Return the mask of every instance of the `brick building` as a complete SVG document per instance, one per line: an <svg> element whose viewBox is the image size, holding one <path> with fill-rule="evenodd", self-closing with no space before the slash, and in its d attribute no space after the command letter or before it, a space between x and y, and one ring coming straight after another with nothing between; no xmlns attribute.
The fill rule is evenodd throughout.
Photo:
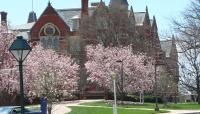
<svg viewBox="0 0 200 114"><path fill-rule="evenodd" d="M72 55L76 62L80 64L82 69L80 72L85 72L84 65L84 51L82 47L84 46L83 42L83 38L81 38L79 30L80 30L81 21L85 15L91 17L98 14L98 10L104 9L108 12L113 12L110 10L116 8L124 11L125 16L129 21L131 26L134 31L134 37L126 40L133 45L133 49L136 51L144 52L158 60L160 68L165 71L172 76L173 76L177 84L177 89L176 94L178 91L178 57L174 37L170 40L164 41L159 41L158 30L155 16L151 19L149 15L147 6L145 12L134 12L132 6L129 11L129 5L127 0L110 0L109 6L106 6L104 2L101 0L97 3L92 3L90 8L88 5L88 0L81 0L82 4L81 8L63 9L57 9L53 8L50 2L41 15L37 21L36 15L33 11L29 14L28 23L17 27L16 26L15 30L20 31L22 35L23 35L34 45L40 43L46 48L52 48L64 53L68 53ZM85 84L86 80L84 73L80 73L82 79L80 83ZM93 90L97 89L96 87L93 89L88 90ZM1 19L5 20L4 18Z"/></svg>

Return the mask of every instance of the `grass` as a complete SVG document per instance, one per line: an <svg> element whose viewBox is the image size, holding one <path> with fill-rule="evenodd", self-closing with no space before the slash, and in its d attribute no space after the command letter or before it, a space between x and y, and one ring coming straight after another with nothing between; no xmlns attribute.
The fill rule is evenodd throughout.
<svg viewBox="0 0 200 114"><path fill-rule="evenodd" d="M118 107L129 108L147 108L151 109L155 108L155 103L147 103L143 104L137 104L125 105L127 104L122 105L118 105ZM104 101L99 101L99 102L85 103L81 103L81 105L94 106L99 106L112 107L112 104L108 103ZM162 104L159 104L160 107Z"/></svg>
<svg viewBox="0 0 200 114"><path fill-rule="evenodd" d="M90 107L74 106L69 107L73 110L69 113L67 114L112 114L112 108L110 107ZM156 112L153 110L146 110L134 109L130 109L118 108L118 114L154 114L167 112L168 111L161 110L160 112Z"/></svg>
<svg viewBox="0 0 200 114"><path fill-rule="evenodd" d="M175 104L170 104L162 108L169 109L174 109L183 110L181 109L187 110L200 109L200 105L197 103L179 103Z"/></svg>
<svg viewBox="0 0 200 114"><path fill-rule="evenodd" d="M158 106L163 109L173 109L184 110L182 109L186 110L199 109L200 109L200 105L196 103L181 103L173 104L175 103L170 103L166 106L162 105L164 104L159 104ZM142 104L138 104L124 105L118 105L118 107L129 108L145 108L154 109L155 107L155 103L146 103ZM112 107L112 104L108 104L107 102L101 101L100 102L84 103L80 104L82 105L93 106L101 106Z"/></svg>

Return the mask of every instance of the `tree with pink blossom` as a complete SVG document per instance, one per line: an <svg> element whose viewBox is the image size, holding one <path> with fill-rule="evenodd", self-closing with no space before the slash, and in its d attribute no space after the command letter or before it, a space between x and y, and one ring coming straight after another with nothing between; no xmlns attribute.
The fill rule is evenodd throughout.
<svg viewBox="0 0 200 114"><path fill-rule="evenodd" d="M32 51L24 63L24 71L25 77L24 75L25 89L25 93L27 93L27 95L33 95L33 94L40 97L42 96L46 98L48 102L49 109L49 114L50 114L52 107L52 103L56 101L58 99L59 95L63 94L67 96L71 95L73 91L77 89L77 85L78 77L77 75L78 65L74 63L70 57L60 54L51 49L44 49L40 46L35 46Z"/></svg>
<svg viewBox="0 0 200 114"><path fill-rule="evenodd" d="M121 100L123 100L126 94L131 93L142 91L150 91L153 89L154 83L154 73L153 60L145 55L140 53L136 54L133 53L132 50L131 46L123 47L108 47L106 48L101 45L95 45L97 46L90 45L86 47L87 54L87 58L88 60L85 65L87 69L90 74L88 80L96 83L103 87L110 89L112 92L112 86L113 80L112 82L111 72L115 72L117 76L116 78L117 90L121 98ZM122 65L118 62L116 61L122 61L123 63L123 71L122 69Z"/></svg>
<svg viewBox="0 0 200 114"><path fill-rule="evenodd" d="M7 26L1 25L0 26L0 41L1 39L0 46L0 102L1 100L0 105L8 105L15 104L15 100L17 96L16 92L18 92L19 88L18 89L18 84L19 84L17 80L19 78L15 75L17 75L16 63L13 61L13 57L12 56L8 50L9 47L11 42L12 42L14 38L14 34L8 32Z"/></svg>

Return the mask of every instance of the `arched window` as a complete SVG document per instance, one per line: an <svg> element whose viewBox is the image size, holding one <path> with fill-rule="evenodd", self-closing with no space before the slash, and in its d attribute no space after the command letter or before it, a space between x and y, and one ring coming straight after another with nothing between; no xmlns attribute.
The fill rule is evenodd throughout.
<svg viewBox="0 0 200 114"><path fill-rule="evenodd" d="M59 45L60 31L57 26L52 23L48 23L44 25L40 30L39 37L40 35L40 41L43 47L46 48L59 49Z"/></svg>

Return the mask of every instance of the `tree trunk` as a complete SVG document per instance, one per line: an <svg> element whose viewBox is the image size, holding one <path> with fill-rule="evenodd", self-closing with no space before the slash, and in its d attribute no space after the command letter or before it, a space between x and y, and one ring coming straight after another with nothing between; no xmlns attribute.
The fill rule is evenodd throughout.
<svg viewBox="0 0 200 114"><path fill-rule="evenodd" d="M167 98L166 96L165 96L163 96L163 102L164 106L167 106L167 101L168 103Z"/></svg>
<svg viewBox="0 0 200 114"><path fill-rule="evenodd" d="M122 90L118 84L117 90L119 94L120 100L122 105L125 103L123 102L125 98L125 91L124 93L123 88Z"/></svg>
<svg viewBox="0 0 200 114"><path fill-rule="evenodd" d="M123 106L124 102L123 102L125 98L125 93L123 91L120 96L121 97L120 101L121 99L121 103Z"/></svg>
<svg viewBox="0 0 200 114"><path fill-rule="evenodd" d="M200 105L200 92L198 90L198 92L197 95L198 93L197 100L198 104Z"/></svg>

